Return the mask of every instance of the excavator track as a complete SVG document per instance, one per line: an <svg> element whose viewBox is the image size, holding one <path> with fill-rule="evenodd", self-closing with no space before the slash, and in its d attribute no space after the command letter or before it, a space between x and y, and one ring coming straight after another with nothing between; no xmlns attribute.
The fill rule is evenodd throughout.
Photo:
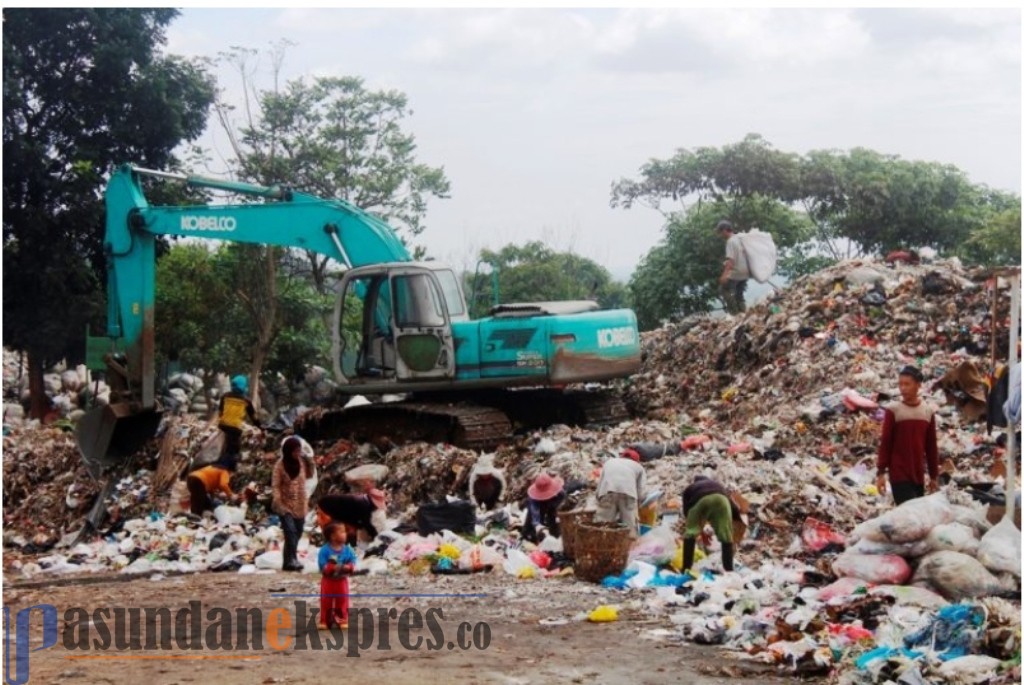
<svg viewBox="0 0 1024 685"><path fill-rule="evenodd" d="M444 442L475 450L490 450L512 438L512 426L506 414L498 409L474 404L446 404L431 402L399 402L367 405L327 411L314 410L303 415L296 423L296 432L309 441L335 440L345 438L361 441L401 444L417 441Z"/></svg>
<svg viewBox="0 0 1024 685"><path fill-rule="evenodd" d="M630 418L625 405L617 394L604 391L566 391L555 389L525 389L476 393L470 401L456 401L441 395L422 397L409 401L364 405L343 409L314 409L302 415L295 425L296 432L309 441L329 441L344 438L362 442L401 444L417 441L444 442L475 450L490 450L512 439L514 431L541 428L555 424L582 425L610 425Z"/></svg>

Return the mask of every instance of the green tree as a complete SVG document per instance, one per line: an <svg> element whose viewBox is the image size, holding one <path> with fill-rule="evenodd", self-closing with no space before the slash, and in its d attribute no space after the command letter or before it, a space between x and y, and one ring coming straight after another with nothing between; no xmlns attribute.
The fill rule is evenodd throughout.
<svg viewBox="0 0 1024 685"><path fill-rule="evenodd" d="M41 416L46 407L41 377L47 365L66 356L80 360L86 324L102 307L100 288L105 270L101 192L105 175L114 165L128 161L149 167L168 168L176 165L172 151L183 141L195 140L203 130L214 90L210 78L197 63L158 53L165 40L165 29L178 12L166 9L39 9L7 8L3 10L3 154L3 226L4 344L27 351L32 399L31 416Z"/></svg>
<svg viewBox="0 0 1024 685"><path fill-rule="evenodd" d="M266 90L256 86L258 51L237 48L221 57L234 66L243 81L244 101L239 108L219 100L215 111L231 142L234 156L230 163L237 178L262 185L286 185L327 198L341 198L375 214L413 236L422 231L428 196L445 197L450 186L442 170L417 162L414 137L402 129L402 120L411 113L405 95L396 91L369 91L359 78L318 78L309 83L300 78L282 85L280 79L287 43L280 43L270 50L272 86ZM250 326L255 336L250 361L256 383L286 322L279 300L282 287L294 288L293 277L311 278L321 297L331 292L329 257L306 251L310 269L307 275L280 271L281 261L290 251L250 245L239 268L249 270L248 275L235 274L246 282L243 299L250 314ZM330 321L326 311L320 318L324 337ZM241 112L241 121L235 122L234 113Z"/></svg>
<svg viewBox="0 0 1024 685"><path fill-rule="evenodd" d="M800 260L786 260L787 250L804 242L810 233L810 225L804 216L775 201L758 196L749 196L740 204L730 201L707 202L697 203L688 210L671 215L665 229L665 236L640 262L629 283L629 290L640 328L645 331L657 327L665 319L708 311L718 298L718 281L724 258L724 243L714 226L722 219L727 217L742 232L754 226L771 233L782 252L780 264L796 261L796 267L791 263L788 270L782 268L783 275L796 275L793 270L799 266Z"/></svg>
<svg viewBox="0 0 1024 685"><path fill-rule="evenodd" d="M970 265L994 266L1021 265L1021 234L1022 226L1020 205L1018 200L1015 206L993 213L984 223L982 227L974 231L958 250L958 254Z"/></svg>
<svg viewBox="0 0 1024 685"><path fill-rule="evenodd" d="M501 302L521 302L589 299L595 301L605 309L626 306L627 293L624 285L613 280L606 269L590 259L568 252L556 252L541 242L535 241L519 246L510 244L497 251L481 250L479 260L497 270L499 294ZM466 293L474 301L470 303L471 314L475 317L483 316L493 302L492 277L484 275L467 274Z"/></svg>

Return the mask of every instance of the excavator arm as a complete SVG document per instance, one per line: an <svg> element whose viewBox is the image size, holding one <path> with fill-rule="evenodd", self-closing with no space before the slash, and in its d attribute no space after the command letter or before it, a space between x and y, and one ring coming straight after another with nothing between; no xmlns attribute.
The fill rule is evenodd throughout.
<svg viewBox="0 0 1024 685"><path fill-rule="evenodd" d="M105 243L108 259L108 337L121 339L126 353L126 369L133 399L145 410L155 404L155 367L154 310L155 296L155 240L158 235L190 237L306 249L326 255L350 268L371 264L411 261L411 256L390 227L380 219L342 200L327 200L286 189L171 174L124 166L114 172L105 193L107 216ZM141 176L147 175L178 180L192 186L230 191L254 198L249 203L150 207L142 189Z"/></svg>

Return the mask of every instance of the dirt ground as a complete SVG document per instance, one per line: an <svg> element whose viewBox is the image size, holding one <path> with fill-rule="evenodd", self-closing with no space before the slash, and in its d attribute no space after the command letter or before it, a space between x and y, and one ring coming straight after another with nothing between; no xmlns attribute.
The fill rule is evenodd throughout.
<svg viewBox="0 0 1024 685"><path fill-rule="evenodd" d="M741 659L726 649L682 643L667 635L668 619L652 619L641 612L635 598L569 579L515 581L500 572L467 576L425 576L357 577L350 588L353 608L416 610L441 609L443 620L435 611L433 625L400 633L394 619L385 631L372 621L374 644L360 650L351 647L354 630L340 636L341 650L256 649L226 651L174 649L166 651L67 650L63 638L69 607L82 607L92 618L94 610L105 607L167 607L174 613L189 606L189 600L201 600L203 613L212 607L261 609L266 617L274 608L286 608L296 617L296 600L318 607L318 597L294 597L318 592L318 578L313 575L212 573L160 578L107 576L5 582L4 602L13 617L19 609L46 602L57 606L60 636L55 646L30 655L30 683L138 683L166 685L189 683L239 684L244 683L320 683L336 677L355 682L375 677L394 684L453 681L463 683L661 683L671 681L698 685L725 682L740 684L789 682L772 667ZM487 624L491 639L485 650L474 648L470 631L464 632L464 650L452 644L462 622ZM295 626L281 630L277 640L291 640L291 646L326 642L328 633ZM573 620L601 604L621 604L619 621L600 624ZM43 639L37 612L31 621L31 648L40 647ZM94 621L81 620L90 639L102 639ZM413 641L422 636L420 649L405 649L399 640ZM238 646L239 627L232 625L229 645ZM444 640L434 640L430 627L440 627ZM390 650L380 639L387 631ZM477 629L482 644L485 629Z"/></svg>

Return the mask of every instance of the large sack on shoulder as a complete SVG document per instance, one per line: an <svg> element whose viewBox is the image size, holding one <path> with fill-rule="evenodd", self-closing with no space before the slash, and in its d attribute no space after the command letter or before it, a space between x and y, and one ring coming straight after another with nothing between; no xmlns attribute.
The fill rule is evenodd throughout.
<svg viewBox="0 0 1024 685"><path fill-rule="evenodd" d="M1010 573L1019 578L1021 577L1021 533L1009 517L1005 517L982 538L977 551L977 560L989 570L996 573Z"/></svg>
<svg viewBox="0 0 1024 685"><path fill-rule="evenodd" d="M764 283L775 273L777 262L777 250L772 237L770 233L763 232L756 228L752 228L749 232L740 234L741 243L745 252L750 276L759 282Z"/></svg>
<svg viewBox="0 0 1024 685"><path fill-rule="evenodd" d="M971 556L976 556L978 549L979 541L973 528L967 525L955 521L935 527L928 535L925 540L931 551L955 551L964 553Z"/></svg>
<svg viewBox="0 0 1024 685"><path fill-rule="evenodd" d="M902 557L895 555L871 555L854 553L847 551L837 557L832 564L832 570L837 576L858 578L876 584L901 584L911 577L911 569L907 563Z"/></svg>
<svg viewBox="0 0 1024 685"><path fill-rule="evenodd" d="M925 538L931 530L937 526L951 522L955 516L955 511L943 492L939 492L925 497L912 499L873 519L863 522L854 529L849 536L851 541L856 541L864 538L881 542L896 543L914 542Z"/></svg>
<svg viewBox="0 0 1024 685"><path fill-rule="evenodd" d="M913 577L913 584L918 585L923 584L932 587L945 597L953 601L971 598L1004 594L1008 589L977 560L963 553L950 551L940 551L925 556L921 561Z"/></svg>

